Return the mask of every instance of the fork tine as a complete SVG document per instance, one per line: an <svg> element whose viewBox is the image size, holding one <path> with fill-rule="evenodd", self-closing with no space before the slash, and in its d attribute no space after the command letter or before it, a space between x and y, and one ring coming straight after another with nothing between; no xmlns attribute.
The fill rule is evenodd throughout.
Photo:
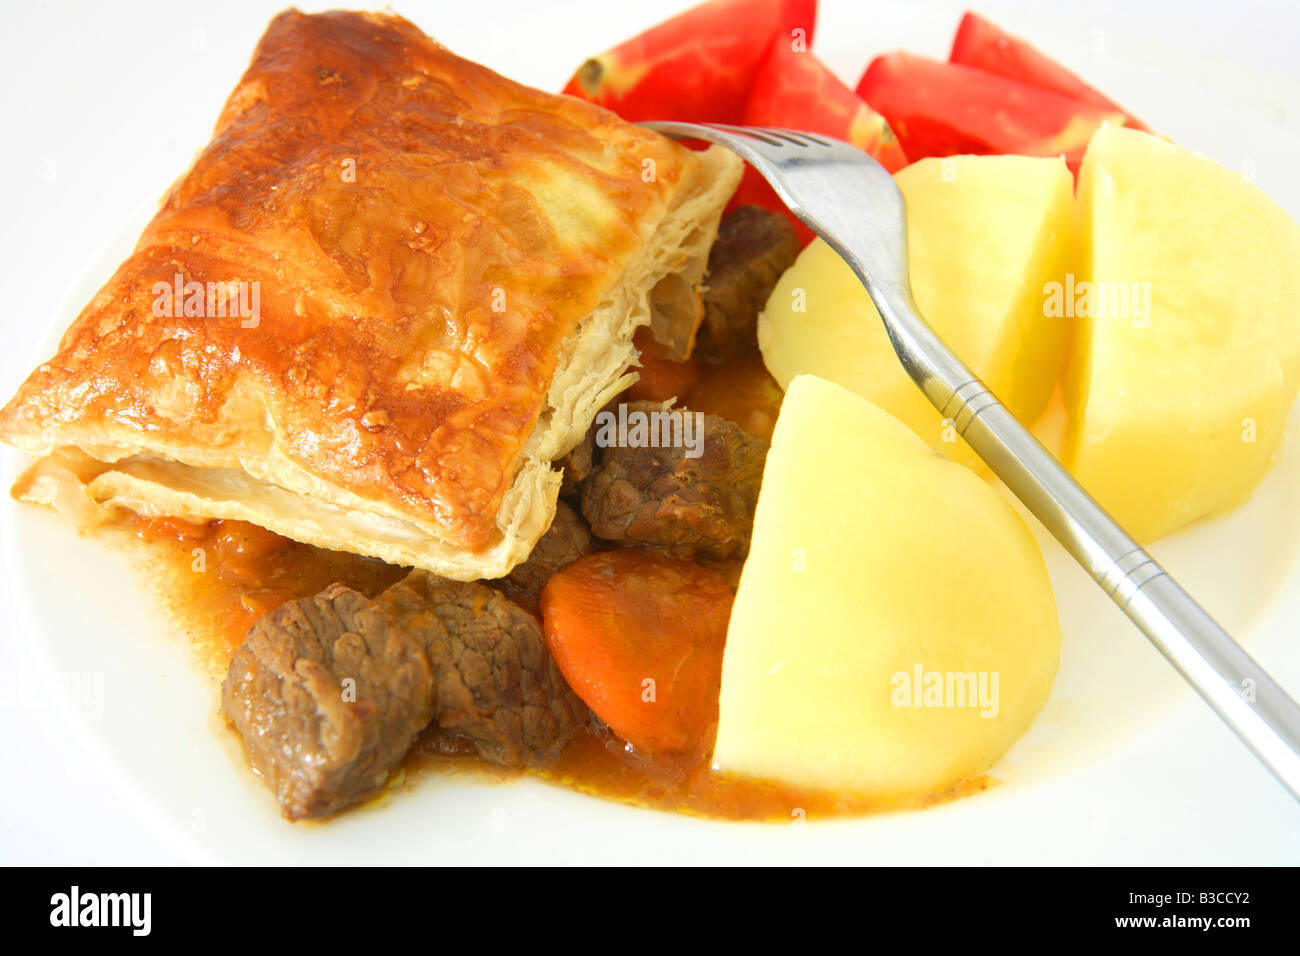
<svg viewBox="0 0 1300 956"><path fill-rule="evenodd" d="M830 147L834 145L832 141L810 133L802 131L798 134L806 140L813 144L825 147Z"/></svg>
<svg viewBox="0 0 1300 956"><path fill-rule="evenodd" d="M781 128L773 128L763 127L758 129L766 135L781 139L785 142L802 147L813 145L825 147L831 147L833 143L819 136L804 131Z"/></svg>
<svg viewBox="0 0 1300 956"><path fill-rule="evenodd" d="M792 130L773 128L761 128L763 133L769 136L776 138L785 143L803 148L807 148L809 143L801 133Z"/></svg>
<svg viewBox="0 0 1300 956"><path fill-rule="evenodd" d="M758 140L768 145L780 147L784 142L776 136L775 131L766 128L733 126L728 124L714 123L708 125L715 129L723 131L733 135Z"/></svg>

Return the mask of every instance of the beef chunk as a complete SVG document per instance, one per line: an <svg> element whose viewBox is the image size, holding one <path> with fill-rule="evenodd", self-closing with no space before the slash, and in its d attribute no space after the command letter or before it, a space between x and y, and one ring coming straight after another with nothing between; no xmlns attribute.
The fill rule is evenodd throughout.
<svg viewBox="0 0 1300 956"><path fill-rule="evenodd" d="M333 585L314 597L289 602L259 619L232 659L223 690L223 708L241 736L250 764L268 780L286 818L299 819L325 816L381 790L389 772L433 718L447 731L470 739L485 759L511 766L538 765L554 758L575 729L587 720L586 708L570 691L547 652L537 620L496 591L477 583L451 582L417 570L373 600L342 585Z"/></svg>
<svg viewBox="0 0 1300 956"><path fill-rule="evenodd" d="M684 442L664 447L633 447L630 429L627 444L602 447L598 434L595 468L582 487L582 511L596 536L624 544L657 546L679 557L723 559L747 554L768 443L726 420L712 415L702 415L703 439L698 458ZM699 414L683 409L663 410L657 403L639 402L626 405L628 421L634 421L633 413L691 416L692 429ZM684 436L684 420L676 424Z"/></svg>
<svg viewBox="0 0 1300 956"><path fill-rule="evenodd" d="M800 250L799 238L786 216L755 206L740 206L724 219L712 249L702 297L704 317L696 339L696 354L707 359L718 360L757 353L756 320L781 274L793 264Z"/></svg>
<svg viewBox="0 0 1300 956"><path fill-rule="evenodd" d="M266 779L289 820L326 816L377 791L433 714L433 677L425 651L406 622L351 588L336 584L310 598L289 602L260 618L233 657L223 687L222 706L242 738L250 764Z"/></svg>
<svg viewBox="0 0 1300 956"><path fill-rule="evenodd" d="M589 429L583 440L558 462L563 472L562 484L560 493L562 497L576 500L579 494L579 485L590 473L593 463L593 445L592 430Z"/></svg>
<svg viewBox="0 0 1300 956"><path fill-rule="evenodd" d="M495 583L501 591L525 609L537 612L541 590L553 574L594 550L592 535L584 520L565 502L559 500L551 527L539 540L527 560L514 568L508 576Z"/></svg>
<svg viewBox="0 0 1300 956"><path fill-rule="evenodd" d="M553 761L576 730L587 723L589 711L568 686L547 649L538 620L503 595L484 584L455 582L417 571L385 595L396 592L394 604L402 613L428 621L422 636L434 677L434 719L442 730L473 740L481 758L506 767L541 766Z"/></svg>

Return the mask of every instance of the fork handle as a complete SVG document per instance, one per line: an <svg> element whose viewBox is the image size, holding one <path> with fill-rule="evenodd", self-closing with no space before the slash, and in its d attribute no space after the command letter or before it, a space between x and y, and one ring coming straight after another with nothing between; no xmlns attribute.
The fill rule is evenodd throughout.
<svg viewBox="0 0 1300 956"><path fill-rule="evenodd" d="M1074 479L976 376L955 356L922 319L907 286L881 288L851 261L875 301L901 361L932 403L1008 487L1089 573L1155 646L1298 800L1300 796L1300 708L1254 659L1149 555Z"/></svg>

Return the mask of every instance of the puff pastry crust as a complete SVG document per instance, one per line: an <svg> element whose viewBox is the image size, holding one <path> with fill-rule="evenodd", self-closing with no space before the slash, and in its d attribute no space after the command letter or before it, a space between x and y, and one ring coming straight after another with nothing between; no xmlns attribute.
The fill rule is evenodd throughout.
<svg viewBox="0 0 1300 956"><path fill-rule="evenodd" d="M717 149L696 153L581 101L526 88L449 52L394 14L284 12L273 20L193 168L173 186L131 255L67 330L55 356L35 370L0 415L0 439L43 456L18 480L15 495L63 507L84 522L112 506L191 518L241 518L320 546L363 553L460 579L501 576L525 557L552 519L560 477L550 464L582 439L598 407L629 382L633 331L661 310L691 308L722 209L740 177L739 160Z"/></svg>

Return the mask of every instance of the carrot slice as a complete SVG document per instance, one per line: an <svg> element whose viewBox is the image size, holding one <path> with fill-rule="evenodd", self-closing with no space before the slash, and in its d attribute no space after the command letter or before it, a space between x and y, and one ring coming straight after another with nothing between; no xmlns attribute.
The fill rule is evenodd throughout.
<svg viewBox="0 0 1300 956"><path fill-rule="evenodd" d="M627 390L624 397L627 401L646 400L660 402L675 398L682 399L698 385L700 375L697 363L693 359L674 361L667 357L668 350L653 339L649 327L643 326L637 330L634 341L639 353L638 381Z"/></svg>
<svg viewBox="0 0 1300 956"><path fill-rule="evenodd" d="M674 398L681 399L695 388L699 380L699 371L695 362L691 360L680 362L647 358L643 356L640 361L638 381L626 391L625 399L629 401L646 401L662 402Z"/></svg>
<svg viewBox="0 0 1300 956"><path fill-rule="evenodd" d="M723 652L733 593L717 572L646 549L627 548L589 554L552 577L543 590L540 601L548 648L571 687L618 736L645 753L703 755L711 748L716 728Z"/></svg>

